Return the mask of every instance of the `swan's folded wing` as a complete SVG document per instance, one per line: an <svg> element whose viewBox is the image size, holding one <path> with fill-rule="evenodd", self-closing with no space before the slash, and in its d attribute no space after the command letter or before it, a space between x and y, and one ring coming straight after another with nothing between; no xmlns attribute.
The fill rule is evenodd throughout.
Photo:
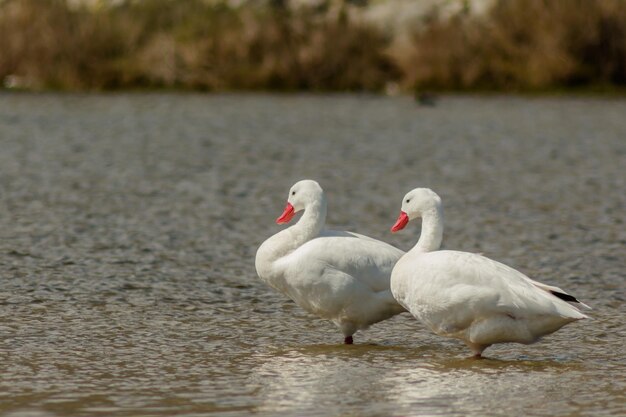
<svg viewBox="0 0 626 417"><path fill-rule="evenodd" d="M573 306L536 286L532 280L520 272L505 265L480 255L462 252L448 251L439 251L428 255L438 258L437 267L446 270L445 276L456 277L450 284L450 291L456 293L467 302L484 312L499 312L504 314L533 316L534 315L558 315L563 317L578 318L587 317Z"/></svg>
<svg viewBox="0 0 626 417"><path fill-rule="evenodd" d="M389 285L391 273L396 262L405 253L400 250L383 242L372 239L361 239L352 235L343 235L341 236L323 236L312 240L303 245L296 251L299 259L306 259L310 265L321 265L341 272L350 276L368 287L374 292L389 290Z"/></svg>

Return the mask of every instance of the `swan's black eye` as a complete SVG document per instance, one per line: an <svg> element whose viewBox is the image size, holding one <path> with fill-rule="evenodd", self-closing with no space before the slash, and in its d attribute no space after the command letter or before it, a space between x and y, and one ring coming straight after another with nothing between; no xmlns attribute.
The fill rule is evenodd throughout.
<svg viewBox="0 0 626 417"><path fill-rule="evenodd" d="M293 190L291 194L294 195L297 193L294 191Z"/></svg>
<svg viewBox="0 0 626 417"><path fill-rule="evenodd" d="M410 199L408 199L407 198L406 203L409 203L410 201Z"/></svg>

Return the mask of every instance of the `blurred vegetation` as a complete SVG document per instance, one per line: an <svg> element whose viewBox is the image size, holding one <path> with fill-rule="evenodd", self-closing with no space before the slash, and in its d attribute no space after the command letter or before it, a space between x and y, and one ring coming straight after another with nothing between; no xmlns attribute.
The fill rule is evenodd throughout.
<svg viewBox="0 0 626 417"><path fill-rule="evenodd" d="M101 90L132 88L168 88L210 90L349 91L379 91L395 83L406 89L527 91L600 86L626 86L626 0L501 0L485 15L472 15L466 10L455 16L442 18L435 11L426 17L400 48L392 34L342 13L331 15L324 7L291 9L281 0L265 3L245 2L238 7L200 0L124 0L112 3L101 1L94 6L69 6L67 0L0 0L0 80L6 86L38 89Z"/></svg>
<svg viewBox="0 0 626 417"><path fill-rule="evenodd" d="M0 80L14 80L34 88L83 89L154 88L159 87L216 90L265 89L272 90L380 90L388 80L397 78L400 74L384 51L389 41L380 32L359 24L349 24L346 19L327 19L314 10L291 11L277 2L274 7L243 6L235 9L220 3L208 3L201 0L129 0L113 5L104 2L102 7L69 7L65 0L4 0L0 5Z"/></svg>
<svg viewBox="0 0 626 417"><path fill-rule="evenodd" d="M440 19L434 14L422 30L413 34L413 50L403 65L407 81L417 88L465 90L544 91L550 89L621 87L626 86L626 0L510 0L496 2L494 7L484 16L459 15L447 20Z"/></svg>

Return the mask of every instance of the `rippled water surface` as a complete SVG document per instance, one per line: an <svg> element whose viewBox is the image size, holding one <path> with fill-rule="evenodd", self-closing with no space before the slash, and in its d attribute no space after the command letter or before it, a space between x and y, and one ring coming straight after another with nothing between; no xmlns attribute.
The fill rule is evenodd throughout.
<svg viewBox="0 0 626 417"><path fill-rule="evenodd" d="M251 414L262 416L484 416L488 415L585 416L626 415L625 289L626 101L593 99L443 98L435 108L416 107L410 99L361 96L48 95L0 94L0 416L235 416ZM444 247L484 253L545 282L561 286L593 306L592 320L571 324L536 345L502 345L486 350L490 359L475 361L460 342L436 337L406 313L355 335L355 346L341 346L342 335L332 324L315 318L263 285L254 274L254 255L259 243L281 228L274 224L293 182L303 178L316 178L329 193L329 224L334 228L358 231L408 249L418 238L417 224L394 236L389 233L404 193L415 186L429 186L441 194L446 212Z"/></svg>

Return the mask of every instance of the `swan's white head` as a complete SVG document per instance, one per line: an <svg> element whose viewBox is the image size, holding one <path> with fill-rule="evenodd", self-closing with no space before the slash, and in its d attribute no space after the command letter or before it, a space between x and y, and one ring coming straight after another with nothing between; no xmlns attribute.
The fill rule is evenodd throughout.
<svg viewBox="0 0 626 417"><path fill-rule="evenodd" d="M288 223L296 213L304 209L309 205L313 203L318 202L324 198L324 193L320 185L316 181L310 180L301 180L292 186L289 192L286 206L282 214L276 219L276 223L281 224Z"/></svg>
<svg viewBox="0 0 626 417"><path fill-rule="evenodd" d="M396 223L392 226L391 231L396 232L404 228L408 223L410 219L419 218L425 213L432 210L440 211L442 203L440 197L433 191L427 188L416 188L405 195L402 201L401 211Z"/></svg>

